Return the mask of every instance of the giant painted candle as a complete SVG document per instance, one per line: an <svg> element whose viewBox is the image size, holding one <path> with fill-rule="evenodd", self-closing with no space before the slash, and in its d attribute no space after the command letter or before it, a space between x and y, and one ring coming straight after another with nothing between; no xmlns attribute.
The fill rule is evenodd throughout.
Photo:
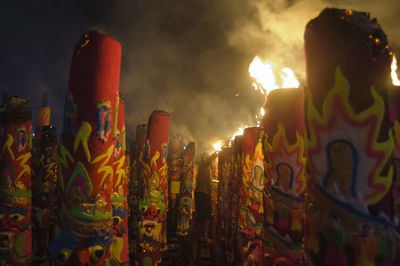
<svg viewBox="0 0 400 266"><path fill-rule="evenodd" d="M44 92L42 105L38 110L36 116L36 120L35 124L34 135L32 142L32 166L34 171L38 171L35 169L40 167L40 144L42 129L43 126L48 126L50 122L50 117L51 109L49 105L48 107L48 94Z"/></svg>
<svg viewBox="0 0 400 266"><path fill-rule="evenodd" d="M189 142L183 153L182 160L183 165L182 170L180 189L180 194L178 206L177 229L177 234L181 236L186 236L189 234L193 211L194 211L194 193L196 185L197 171L194 163L194 159L196 155L196 142Z"/></svg>
<svg viewBox="0 0 400 266"><path fill-rule="evenodd" d="M181 138L177 137L172 137L169 144L168 161L168 170L169 194L168 221L168 235L175 236L176 231L177 227L177 211L178 206L177 197L180 192L180 181L182 173L182 150Z"/></svg>
<svg viewBox="0 0 400 266"><path fill-rule="evenodd" d="M239 244L240 234L238 222L239 213L240 189L242 181L243 158L242 147L243 135L239 135L234 138L233 144L232 159L231 158L232 166L232 180L231 184L232 198L231 208L232 212L232 248L232 260L234 265L240 264L240 259Z"/></svg>
<svg viewBox="0 0 400 266"><path fill-rule="evenodd" d="M143 197L139 202L140 219L139 226L139 248L138 257L139 265L157 265L161 260L161 249L164 244L166 233L165 229L166 223L166 217L168 197L167 154L168 150L169 124L170 118L168 113L163 111L154 111L149 119L147 133L143 162Z"/></svg>
<svg viewBox="0 0 400 266"><path fill-rule="evenodd" d="M146 142L146 138L147 124L142 124L136 126L136 139L132 146L131 152L132 156L131 179L129 189L130 216L129 219L129 245L131 258L135 258L135 256L138 251L138 245L139 231L138 224L140 217L139 208L138 204L139 200L143 200L143 163L144 147Z"/></svg>
<svg viewBox="0 0 400 266"><path fill-rule="evenodd" d="M268 189L266 189L265 208L265 235L270 245L266 245L266 265L273 265L278 262L285 262L291 265L301 265L303 256L302 248L304 231L305 205L304 194L306 190L306 182L304 173L306 161L304 154L304 138L305 134L303 108L304 96L304 89L292 88L274 90L269 93L264 108L266 112L263 119L263 126L265 134L264 148L265 154L265 171L268 182Z"/></svg>
<svg viewBox="0 0 400 266"><path fill-rule="evenodd" d="M128 189L128 167L126 159L126 133L124 116L125 104L121 96L117 102L118 106L115 108L117 121L114 123L115 129L113 133L116 141L113 153L114 165L114 175L112 201L113 223L112 227L113 241L110 248L111 252L111 261L112 265L128 265L129 263L128 223L128 214L129 212L127 199Z"/></svg>
<svg viewBox="0 0 400 266"><path fill-rule="evenodd" d="M240 197L239 204L239 215L238 219L240 236L240 255L242 265L263 265L262 237L263 223L263 201L264 179L264 155L262 145L263 131L258 127L251 127L244 130L242 146L243 158L242 174L239 193Z"/></svg>
<svg viewBox="0 0 400 266"><path fill-rule="evenodd" d="M32 261L31 217L32 208L31 185L31 136L32 132L31 113L30 107L28 101L19 97L9 97L5 96L3 100L3 105L0 112L1 124L1 128L0 143L2 143L0 162L1 179L0 186L0 219L1 223L0 232L1 239L0 252L0 265L31 265Z"/></svg>
<svg viewBox="0 0 400 266"><path fill-rule="evenodd" d="M54 211L56 207L57 192L56 189L58 170L58 148L56 128L52 126L42 126L42 129L40 133L40 165L38 173L34 174L36 178L33 184L32 202L33 208L32 223L34 227L32 232L33 240L33 252L34 254L33 263L42 263L48 261L48 246L54 222Z"/></svg>
<svg viewBox="0 0 400 266"><path fill-rule="evenodd" d="M57 229L55 238L51 243L49 249L50 256L56 264L95 265L104 265L108 263L111 256L109 247L113 239L111 232L113 211L111 199L113 191L114 171L114 151L118 145L117 140L114 136L115 124L118 118L117 114L119 98L118 94L121 53L121 46L117 41L98 32L89 32L83 36L75 51L72 62L69 87L65 107L64 126L60 146L58 194L60 205L58 210L56 223Z"/></svg>
<svg viewBox="0 0 400 266"><path fill-rule="evenodd" d="M218 233L218 239L220 240L223 250L226 251L228 256L224 256L230 259L231 250L231 247L227 245L233 243L227 240L231 238L232 226L232 215L231 198L230 185L232 177L231 170L231 166L232 150L229 146L221 150L218 154L218 181L219 179L218 188L218 226L219 224Z"/></svg>
<svg viewBox="0 0 400 266"><path fill-rule="evenodd" d="M324 9L319 16L308 23L304 34L307 77L305 113L308 138L307 153L307 165L313 188L313 200L307 208L309 228L305 246L311 259L316 265L374 265L376 260L385 265L394 265L394 249L386 250L383 246L390 247L394 244L393 201L391 190L393 181L393 168L391 160L393 145L391 122L387 105L388 86L390 82L390 70L391 56L386 36L376 19L370 19L369 13L332 9Z"/></svg>

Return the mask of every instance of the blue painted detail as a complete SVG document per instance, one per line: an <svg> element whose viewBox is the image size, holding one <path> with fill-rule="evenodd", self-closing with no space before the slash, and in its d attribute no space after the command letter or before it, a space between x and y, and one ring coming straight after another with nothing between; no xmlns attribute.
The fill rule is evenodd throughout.
<svg viewBox="0 0 400 266"><path fill-rule="evenodd" d="M65 105L65 112L63 126L63 133L66 135L73 135L76 121L75 122L76 116L75 118L77 111L77 106L74 102L72 98L73 97L69 95L66 100Z"/></svg>
<svg viewBox="0 0 400 266"><path fill-rule="evenodd" d="M283 196L299 202L304 202L304 199L303 198L292 195L289 194L282 191L276 187L275 186L271 186L272 190L278 194L279 194Z"/></svg>
<svg viewBox="0 0 400 266"><path fill-rule="evenodd" d="M113 237L111 233L106 231L105 229L101 229L100 231L98 230L94 231L94 232L90 238L89 238L87 243L89 247L98 245L103 247L103 250L106 250L113 240Z"/></svg>
<svg viewBox="0 0 400 266"><path fill-rule="evenodd" d="M264 224L264 228L266 229L269 234L270 234L286 246L290 249L293 249L294 247L293 243L290 242L280 236L280 235L273 231L269 229L269 225L268 224Z"/></svg>
<svg viewBox="0 0 400 266"><path fill-rule="evenodd" d="M111 117L111 112L109 108L105 106L102 106L97 109L96 119L97 125L97 137L104 141L106 140L104 139L110 131L111 129L111 120L110 115Z"/></svg>
<svg viewBox="0 0 400 266"><path fill-rule="evenodd" d="M4 161L3 167L1 171L0 177L2 180L7 179L10 181L12 186L16 185L15 184L15 176L13 170L9 164L10 163L8 163Z"/></svg>
<svg viewBox="0 0 400 266"><path fill-rule="evenodd" d="M398 227L390 221L385 219L384 217L376 217L358 210L349 204L345 202L343 202L335 198L327 192L325 190L321 185L315 184L316 188L321 191L321 193L334 203L352 214L369 221L375 223L387 226L392 228L395 229Z"/></svg>
<svg viewBox="0 0 400 266"><path fill-rule="evenodd" d="M58 237L53 241L49 244L49 252L50 256L54 259L57 259L58 254L64 249L67 249L71 251L75 250L79 243L79 238L75 236L72 232L73 231L68 231L67 233Z"/></svg>
<svg viewBox="0 0 400 266"><path fill-rule="evenodd" d="M275 170L277 174L278 177L274 185L277 186L279 185L280 177L279 167L283 166L287 166L290 170L290 178L289 189L292 189L293 184L294 174L292 167L289 164L285 163L278 163L275 168Z"/></svg>
<svg viewBox="0 0 400 266"><path fill-rule="evenodd" d="M329 169L323 180L323 186L326 187L328 183L330 177L331 177L333 169L332 164L332 160L330 152L331 148L334 144L342 142L343 143L347 144L351 148L352 154L352 172L350 188L351 195L354 197L357 197L357 193L356 186L357 176L358 158L357 151L353 145L353 144L345 140L339 139L340 140L335 140L331 142L326 146L325 150L327 157L327 161Z"/></svg>
<svg viewBox="0 0 400 266"><path fill-rule="evenodd" d="M125 219L128 214L128 213L127 209L125 209L121 207L117 207L114 205L112 205L112 216L117 216L121 218L121 220Z"/></svg>
<svg viewBox="0 0 400 266"><path fill-rule="evenodd" d="M13 206L10 206L12 207L9 207L8 211L8 215L17 214L19 214L25 216L28 214L28 210L21 207L15 206L17 207Z"/></svg>

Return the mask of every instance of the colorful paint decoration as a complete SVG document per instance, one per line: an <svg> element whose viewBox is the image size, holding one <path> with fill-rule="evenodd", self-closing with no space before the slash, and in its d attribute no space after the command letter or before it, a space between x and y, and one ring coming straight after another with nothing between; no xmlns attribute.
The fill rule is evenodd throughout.
<svg viewBox="0 0 400 266"><path fill-rule="evenodd" d="M394 146L392 134L392 125L387 98L389 87L391 54L385 34L376 20L369 17L369 13L359 12L351 10L324 9L319 16L308 23L305 34L305 44L307 71L306 105L305 105L308 142L306 146L307 162L307 169L312 186L311 201L307 206L308 232L305 239L305 247L311 261L317 265L398 265L394 217L393 194L393 174L392 153Z"/></svg>
<svg viewBox="0 0 400 266"><path fill-rule="evenodd" d="M58 191L59 201L54 239L49 246L49 251L51 258L55 265L106 265L110 262L111 256L110 247L113 241L113 215L121 215L118 209L112 207L112 198L115 180L119 175L114 173L118 167L114 155L120 151L122 145L118 141L116 131L111 132L118 119L119 92L118 94L121 53L121 46L117 41L98 32L89 32L83 36L74 54L71 69L70 80L65 109L64 126L60 146Z"/></svg>
<svg viewBox="0 0 400 266"><path fill-rule="evenodd" d="M33 228L32 232L33 258L33 262L38 264L46 262L49 260L48 251L48 247L52 232L52 226L55 220L55 213L57 194L56 188L58 171L58 148L56 128L52 126L42 126L40 142L40 167L35 175L35 179L32 182L33 189L32 196L32 204L33 208L32 215L32 224Z"/></svg>
<svg viewBox="0 0 400 266"><path fill-rule="evenodd" d="M138 261L139 265L158 265L161 261L161 252L166 246L166 217L168 202L168 172L167 159L169 131L169 124L170 118L168 113L163 111L154 111L149 119L143 162L143 196L139 202L140 219L139 224L139 242Z"/></svg>
<svg viewBox="0 0 400 266"><path fill-rule="evenodd" d="M400 87L394 87L392 93L392 102L391 111L394 117L393 137L394 137L393 161L394 173L394 183L392 192L394 201L394 211L396 217L400 217L400 108L398 107L400 102Z"/></svg>
<svg viewBox="0 0 400 266"><path fill-rule="evenodd" d="M131 261L137 261L137 255L139 252L139 247L138 243L139 235L139 227L140 216L139 205L139 201L143 199L143 188L144 184L143 169L143 163L144 149L146 141L147 124L142 124L136 126L136 140L132 143L131 148L132 159L131 168L131 178L129 188L129 204L130 208L129 225L129 241L130 255Z"/></svg>
<svg viewBox="0 0 400 266"><path fill-rule="evenodd" d="M233 257L231 257L230 253L232 249L228 244L232 244L231 238L232 226L232 207L231 203L232 195L230 189L231 189L232 169L231 171L232 148L223 148L218 154L218 181L219 179L218 188L218 239L217 243L221 244L221 249L226 253L222 256L228 260Z"/></svg>
<svg viewBox="0 0 400 266"><path fill-rule="evenodd" d="M5 96L0 114L1 122L1 128L0 141L1 145L0 170L0 219L1 223L0 232L1 241L0 248L0 265L32 265L32 234L31 223L32 205L31 176L32 172L31 167L32 128L30 107L28 101L19 97L9 97Z"/></svg>
<svg viewBox="0 0 400 266"><path fill-rule="evenodd" d="M232 198L231 208L232 212L232 246L232 252L231 259L227 259L233 261L232 265L241 265L240 250L240 233L238 221L239 214L240 190L242 181L242 177L243 161L244 163L242 148L243 144L243 136L239 135L241 136L236 136L233 142L233 152L231 160L232 164L232 180L231 184Z"/></svg>
<svg viewBox="0 0 400 266"><path fill-rule="evenodd" d="M172 137L169 143L168 161L168 174L169 190L169 194L168 219L168 238L172 239L176 238L177 225L178 205L178 197L180 193L180 189L182 172L182 152L183 148L181 142L181 138L177 137Z"/></svg>
<svg viewBox="0 0 400 266"><path fill-rule="evenodd" d="M266 114L263 119L263 126L265 134L264 146L265 158L265 172L268 185L265 190L266 194L264 203L265 209L264 218L266 242L264 246L265 258L265 265L274 265L278 263L285 263L289 265L304 265L303 241L305 230L305 198L307 182L305 178L305 168L306 164L304 138L305 132L303 111L304 93L302 89L280 89L272 91L268 96L266 104Z"/></svg>
<svg viewBox="0 0 400 266"><path fill-rule="evenodd" d="M181 178L180 193L178 207L177 230L177 234L181 236L187 236L190 232L191 228L192 216L194 209L195 204L194 201L194 193L196 188L197 172L197 167L194 162L194 159L196 155L196 142L189 142L185 149L183 153L183 165Z"/></svg>
<svg viewBox="0 0 400 266"><path fill-rule="evenodd" d="M338 252L342 261L348 261L344 248L347 244L356 260L366 259L358 256L366 256L357 252L359 244L364 240L376 244L378 235L386 235L385 230L391 230L395 227L391 218L382 212L375 214L370 212L369 206L377 203L387 195L391 193L393 174L393 167L388 168L385 175L382 175L382 171L392 155L394 140L390 137L386 142L377 142L379 128L385 108L382 98L371 87L371 93L375 101L369 108L358 114L354 112L348 100L349 87L347 81L341 73L340 69L337 69L335 86L325 100L322 117L310 102L307 107L308 119L308 124L310 128L310 142L308 148L308 156L310 173L315 183L313 198L318 200L309 206L309 222L314 226L308 236L308 247L312 257L317 256L318 260L327 262L334 259L327 253L331 247L333 252ZM323 246L317 235L328 228L341 234L342 240L333 247ZM324 254L319 253L322 248L327 249ZM323 243L328 243L326 234ZM320 224L314 225L318 219ZM373 258L379 255L374 253Z"/></svg>
<svg viewBox="0 0 400 266"><path fill-rule="evenodd" d="M112 228L113 240L110 247L111 253L111 265L129 265L129 261L128 217L129 211L127 198L128 194L128 190L129 162L127 161L126 148L126 133L124 117L124 109L125 105L123 99L120 97L115 109L117 119L114 125L116 125L116 129L114 133L115 144L113 153L114 161L114 173L112 201L112 215L113 221Z"/></svg>
<svg viewBox="0 0 400 266"><path fill-rule="evenodd" d="M239 215L240 251L241 263L244 265L263 265L263 252L262 243L263 221L264 208L263 207L264 173L264 155L262 147L263 130L257 127L253 127L244 129L242 148L243 152L243 160L242 177L240 186Z"/></svg>

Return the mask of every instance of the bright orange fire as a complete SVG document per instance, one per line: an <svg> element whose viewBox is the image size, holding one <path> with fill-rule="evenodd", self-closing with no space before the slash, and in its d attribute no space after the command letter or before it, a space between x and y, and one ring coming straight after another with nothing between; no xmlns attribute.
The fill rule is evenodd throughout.
<svg viewBox="0 0 400 266"><path fill-rule="evenodd" d="M245 127L241 128L238 129L233 135L231 139L233 141L237 135L238 136L243 135L243 133L244 129L248 127L247 124Z"/></svg>
<svg viewBox="0 0 400 266"><path fill-rule="evenodd" d="M251 63L248 70L251 77L255 79L255 82L252 84L255 90L259 90L263 94L267 94L271 91L280 88L298 88L300 84L296 78L293 71L289 68L286 67L281 70L280 76L282 80L282 84L279 86L276 82L275 75L272 68L271 64L267 62L263 62L257 55Z"/></svg>
<svg viewBox="0 0 400 266"><path fill-rule="evenodd" d="M400 81L397 75L397 61L395 56L393 54L393 58L391 66L391 76L393 85L398 86L400 86Z"/></svg>
<svg viewBox="0 0 400 266"><path fill-rule="evenodd" d="M214 145L213 143L214 151L221 151L222 147L222 143L223 142L220 141L216 142Z"/></svg>

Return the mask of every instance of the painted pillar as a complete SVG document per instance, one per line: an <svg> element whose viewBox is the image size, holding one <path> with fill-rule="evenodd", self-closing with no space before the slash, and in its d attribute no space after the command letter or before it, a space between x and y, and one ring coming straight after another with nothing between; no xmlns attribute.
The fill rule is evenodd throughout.
<svg viewBox="0 0 400 266"><path fill-rule="evenodd" d="M394 211L396 217L400 217L400 86L395 86L392 91L392 97L391 110L395 118L393 130L394 142L393 156L394 178L393 193L392 191L394 202ZM400 226L400 220L399 222L399 228Z"/></svg>
<svg viewBox="0 0 400 266"><path fill-rule="evenodd" d="M36 116L36 120L32 143L32 211L32 232L33 240L32 244L33 258L33 263L38 263L49 260L48 259L47 249L48 251L50 217L51 210L48 204L52 199L48 198L49 194L49 190L45 191L48 188L55 185L56 179L49 178L44 182L45 175L49 174L45 173L44 164L41 158L45 156L45 148L43 148L41 142L42 138L43 128L49 126L51 109L48 105L48 94L44 92L42 105L38 110ZM46 140L46 145L55 146L55 151L57 154L57 142L56 133L54 132L55 128L52 128L45 131L51 135L54 133L55 139L51 136L52 141ZM57 166L56 168L49 170L54 172L52 176L56 177L57 173ZM54 168L54 162L49 164ZM50 185L51 182L55 182L54 183ZM51 150L53 147L49 147Z"/></svg>
<svg viewBox="0 0 400 266"><path fill-rule="evenodd" d="M115 109L116 111L116 118L115 129L113 133L116 141L113 154L114 160L114 179L113 183L112 206L113 225L112 226L113 241L111 244L111 261L112 265L129 265L129 251L128 228L128 217L129 211L127 198L128 192L128 175L129 165L126 159L126 132L124 116L125 105L123 99L120 97Z"/></svg>
<svg viewBox="0 0 400 266"><path fill-rule="evenodd" d="M129 243L131 258L136 262L138 258L139 248L138 244L139 234L138 222L140 221L140 212L138 203L143 197L143 164L144 148L146 141L147 124L142 124L136 126L136 139L132 146L132 154L131 185L129 190L130 196L130 206L131 214L130 212Z"/></svg>
<svg viewBox="0 0 400 266"><path fill-rule="evenodd" d="M163 111L154 111L149 119L143 162L143 197L139 202L140 219L139 224L139 239L140 243L138 255L139 265L158 265L161 261L161 250L164 245L166 246L166 215L168 203L168 176L167 155L168 149L169 127L170 118L168 113Z"/></svg>
<svg viewBox="0 0 400 266"><path fill-rule="evenodd" d="M9 97L5 96L0 114L1 118L1 129L0 142L2 147L1 151L0 164L0 233L1 240L0 249L0 265L31 265L32 261L31 215L32 211L31 176L31 158L32 134L31 111L28 101L19 97Z"/></svg>
<svg viewBox="0 0 400 266"><path fill-rule="evenodd" d="M368 13L335 9L324 9L319 16L308 23L304 34L307 78L305 114L309 143L307 147L307 165L313 190L312 201L307 208L308 224L309 228L306 243L308 254L315 265L374 265L377 260L382 259L382 265L389 265L393 262L394 242L393 217L394 213L392 192L393 178L393 168L391 158L394 144L391 131L392 123L387 106L388 86L390 82L390 70L391 56L386 36L375 18L371 20Z"/></svg>
<svg viewBox="0 0 400 266"><path fill-rule="evenodd" d="M232 148L223 148L218 154L218 178L219 182L218 185L218 239L221 245L221 250L226 253L222 258L227 258L229 257L232 249L228 245L228 240L231 236L232 227L231 206L231 194L230 190L231 174L231 166Z"/></svg>
<svg viewBox="0 0 400 266"><path fill-rule="evenodd" d="M245 265L262 265L263 261L262 241L263 221L263 201L264 179L264 156L262 146L263 131L258 126L244 129L242 148L243 152L243 163L241 184L239 195L240 195L239 206L239 219L240 245L241 263Z"/></svg>
<svg viewBox="0 0 400 266"><path fill-rule="evenodd" d="M180 191L180 181L182 174L182 148L181 139L178 137L173 137L170 141L169 147L168 158L168 169L169 193L168 224L168 235L174 239L177 228L177 218L178 198Z"/></svg>
<svg viewBox="0 0 400 266"><path fill-rule="evenodd" d="M265 236L269 244L265 246L264 251L267 255L265 264L272 265L285 262L289 265L303 265L304 256L302 247L305 228L305 197L307 181L304 174L306 162L304 151L304 138L305 134L303 104L304 100L304 90L296 88L272 90L267 98L265 106L266 113L263 119L263 126L265 134L264 148L265 160L265 172L268 185L266 189L264 220L265 225Z"/></svg>
<svg viewBox="0 0 400 266"><path fill-rule="evenodd" d="M56 128L52 126L41 126L42 129L40 133L40 165L38 173L35 173L35 179L33 184L33 192L32 203L33 207L32 222L34 228L32 232L33 240L33 250L34 256L33 260L35 264L45 262L49 260L48 251L48 247L52 232L53 226L55 219L55 213L57 194L56 188L58 171L58 146Z"/></svg>
<svg viewBox="0 0 400 266"><path fill-rule="evenodd" d="M236 136L233 142L233 146L232 163L233 169L231 186L232 196L232 241L233 245L232 249L233 253L232 257L233 261L233 265L240 265L240 247L239 242L240 238L240 234L238 221L239 213L240 189L242 181L243 158L242 145L243 140L243 136Z"/></svg>
<svg viewBox="0 0 400 266"><path fill-rule="evenodd" d="M211 214L211 233L212 237L211 238L215 241L217 238L217 225L218 221L217 217L218 211L218 186L219 182L218 177L218 158L217 153L215 153L210 156L211 180L211 209L212 207Z"/></svg>
<svg viewBox="0 0 400 266"><path fill-rule="evenodd" d="M50 243L49 252L55 264L84 265L103 265L108 264L111 256L109 247L113 240L111 231L113 224L112 196L114 187L114 151L119 144L114 136L116 127L119 96L118 92L121 54L121 46L117 41L98 32L91 32L84 34L74 54L71 68L69 89L66 99L64 125L60 146L58 193L60 205L58 211L56 224L57 228L55 239Z"/></svg>
<svg viewBox="0 0 400 266"><path fill-rule="evenodd" d="M194 209L194 194L196 186L197 174L197 168L194 163L194 161L196 154L196 142L189 142L183 153L183 165L180 186L180 194L178 207L177 230L177 234L181 236L187 236L190 232L191 226L192 216Z"/></svg>
<svg viewBox="0 0 400 266"><path fill-rule="evenodd" d="M50 106L48 106L48 94L44 92L42 106L39 108L36 115L36 119L33 139L32 142L32 166L35 172L36 172L36 168L40 168L40 161L41 153L40 155L41 144L40 144L42 129L43 126L48 126L50 122L50 118L51 110Z"/></svg>

